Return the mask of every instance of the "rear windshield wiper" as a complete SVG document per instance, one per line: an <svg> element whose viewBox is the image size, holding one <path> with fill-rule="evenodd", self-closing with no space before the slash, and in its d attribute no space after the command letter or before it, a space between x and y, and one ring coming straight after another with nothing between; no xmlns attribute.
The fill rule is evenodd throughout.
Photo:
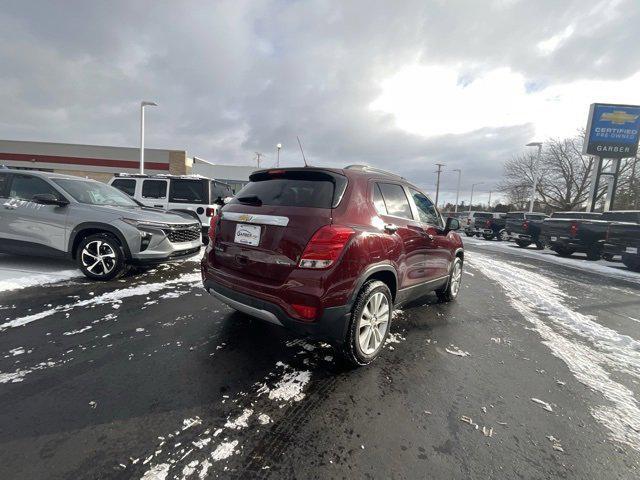
<svg viewBox="0 0 640 480"><path fill-rule="evenodd" d="M261 206L262 204L262 200L256 195L249 195L251 196L238 197L237 200L241 203L256 205Z"/></svg>

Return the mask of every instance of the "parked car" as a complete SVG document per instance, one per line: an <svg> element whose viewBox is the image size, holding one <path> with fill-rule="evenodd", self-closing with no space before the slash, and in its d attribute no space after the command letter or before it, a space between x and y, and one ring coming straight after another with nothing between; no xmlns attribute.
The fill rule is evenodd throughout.
<svg viewBox="0 0 640 480"><path fill-rule="evenodd" d="M200 221L202 227L203 239L207 238L206 234L208 230L210 219L215 213L224 199L233 196L233 192L230 186L225 183L199 176L185 175L186 176L168 175L117 174L110 180L109 184L125 193L144 205L171 211L183 212Z"/></svg>
<svg viewBox="0 0 640 480"><path fill-rule="evenodd" d="M493 214L490 212L471 211L466 213L466 215L462 217L464 233L469 237L475 236L479 236L483 233L477 229L475 221L479 218L485 220L492 218Z"/></svg>
<svg viewBox="0 0 640 480"><path fill-rule="evenodd" d="M506 218L505 229L510 240L514 240L518 247L525 248L534 243L536 248L540 250L544 249L544 243L540 236L542 224L547 215L543 213L533 212L508 212Z"/></svg>
<svg viewBox="0 0 640 480"><path fill-rule="evenodd" d="M542 228L542 236L550 249L562 256L569 256L576 252L586 253L589 260L597 260L601 258L602 250L602 242L605 236L608 224L601 213L589 212L570 212L555 212L548 218L544 220Z"/></svg>
<svg viewBox="0 0 640 480"><path fill-rule="evenodd" d="M617 212L607 212L616 220L609 224L603 245L603 256L610 257L617 255L621 255L622 262L631 270L640 271L640 211L619 211Z"/></svg>
<svg viewBox="0 0 640 480"><path fill-rule="evenodd" d="M171 213L144 207L111 186L89 179L43 172L0 170L0 252L7 253L47 256L68 256L76 260L79 268L87 277L97 280L110 280L124 273L129 265L159 263L196 254L201 250L200 224L190 216L183 213Z"/></svg>
<svg viewBox="0 0 640 480"><path fill-rule="evenodd" d="M478 217L475 220L475 230L481 234L485 240L492 240L495 238L499 240L509 240L505 230L506 224L506 213L492 213L490 218Z"/></svg>
<svg viewBox="0 0 640 480"><path fill-rule="evenodd" d="M212 295L237 310L302 334L325 339L335 345L338 352L352 365L366 365L378 356L387 337L395 308L432 291L443 301L452 301L459 295L464 256L463 243L455 230L460 227L458 220L451 218L445 222L429 197L401 177L364 166L351 166L344 169L314 168L295 168L263 170L252 173L248 184L211 220L210 241L202 261L202 275L204 286Z"/></svg>

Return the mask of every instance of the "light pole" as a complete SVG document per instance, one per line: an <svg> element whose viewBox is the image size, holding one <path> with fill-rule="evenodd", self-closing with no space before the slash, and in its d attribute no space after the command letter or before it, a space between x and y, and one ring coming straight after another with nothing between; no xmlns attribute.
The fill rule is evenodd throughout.
<svg viewBox="0 0 640 480"><path fill-rule="evenodd" d="M436 207L438 206L439 194L440 183L440 179L442 168L442 167L446 165L438 163L437 164L438 170L436 171L437 175L436 192L435 203Z"/></svg>
<svg viewBox="0 0 640 480"><path fill-rule="evenodd" d="M538 147L537 157L535 165L533 169L533 185L532 196L531 196L529 212L533 212L534 204L538 181L538 171L541 158L542 142L532 142L525 145L528 147Z"/></svg>
<svg viewBox="0 0 640 480"><path fill-rule="evenodd" d="M473 195L475 186L480 185L485 183L483 182L480 182L472 184L471 191L470 201L469 208L469 212L471 212L472 206Z"/></svg>
<svg viewBox="0 0 640 480"><path fill-rule="evenodd" d="M489 209L491 209L491 205L492 191L489 192L489 196L488 205Z"/></svg>
<svg viewBox="0 0 640 480"><path fill-rule="evenodd" d="M457 214L458 208L459 198L461 183L461 169L454 169L453 171L459 172L458 173L458 182L457 187L456 202L454 210Z"/></svg>
<svg viewBox="0 0 640 480"><path fill-rule="evenodd" d="M144 174L144 139L145 117L145 106L157 106L157 104L153 102L147 101L142 101L140 105L140 174Z"/></svg>
<svg viewBox="0 0 640 480"><path fill-rule="evenodd" d="M282 149L282 145L283 144L279 143L276 145L277 151L277 159L276 166L279 167L279 162L280 150Z"/></svg>

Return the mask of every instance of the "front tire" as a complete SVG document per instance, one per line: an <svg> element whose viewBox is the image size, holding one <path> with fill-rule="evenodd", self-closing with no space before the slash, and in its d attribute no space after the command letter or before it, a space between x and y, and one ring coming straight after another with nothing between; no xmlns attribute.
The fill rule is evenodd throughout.
<svg viewBox="0 0 640 480"><path fill-rule="evenodd" d="M456 257L451 268L451 271L446 285L440 289L436 290L435 292L441 302L449 302L455 300L459 293L462 277L462 260L458 257Z"/></svg>
<svg viewBox="0 0 640 480"><path fill-rule="evenodd" d="M387 337L391 323L393 310L393 301L391 293L387 285L379 280L371 280L364 285L360 291L352 309L351 317L346 339L340 351L342 358L351 366L356 367L366 365L372 362L381 352Z"/></svg>
<svg viewBox="0 0 640 480"><path fill-rule="evenodd" d="M509 239L509 235L506 230L501 230L498 235L497 239L500 241L508 241Z"/></svg>
<svg viewBox="0 0 640 480"><path fill-rule="evenodd" d="M120 276L124 273L126 269L124 252L121 245L115 237L106 233L99 233L87 237L82 240L79 245L76 254L78 266L84 275L93 280L106 281L111 280Z"/></svg>

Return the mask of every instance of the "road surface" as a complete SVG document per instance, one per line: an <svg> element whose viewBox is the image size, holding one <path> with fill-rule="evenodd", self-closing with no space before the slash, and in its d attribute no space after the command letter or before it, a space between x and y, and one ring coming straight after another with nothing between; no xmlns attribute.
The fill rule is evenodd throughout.
<svg viewBox="0 0 640 480"><path fill-rule="evenodd" d="M38 287L23 282L0 294L0 478L22 479L307 478L512 478L631 479L640 477L640 275L600 265L583 270L585 259L565 260L510 245L472 239L467 242L464 284L458 301L439 305L434 294L397 314L383 356L366 368L349 371L337 366L330 346L299 339L276 327L247 319L209 296L201 287L197 261L185 261L103 284L64 274L50 284L36 276Z"/></svg>

